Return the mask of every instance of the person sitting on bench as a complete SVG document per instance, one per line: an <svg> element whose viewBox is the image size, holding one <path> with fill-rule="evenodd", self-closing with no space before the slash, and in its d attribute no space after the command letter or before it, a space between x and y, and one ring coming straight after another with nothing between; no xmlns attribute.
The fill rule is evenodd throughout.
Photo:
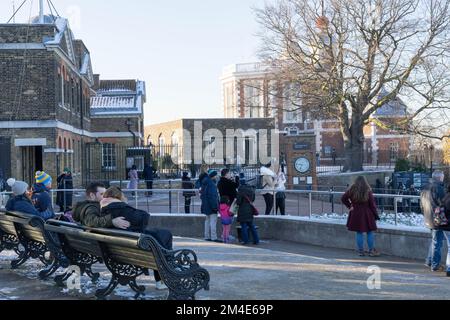
<svg viewBox="0 0 450 320"><path fill-rule="evenodd" d="M73 219L82 224L92 228L114 228L143 233L153 236L160 244L164 248L168 250L172 250L172 243L173 239L172 235L169 231L160 229L146 229L148 221L148 215L146 212L147 220L141 211L133 208L124 202L126 199L120 189L115 187L106 190L104 185L97 183L92 183L86 190L86 196L88 200L78 203L74 208L73 215ZM163 290L168 288L162 281L158 272L154 270L154 274L157 290Z"/></svg>

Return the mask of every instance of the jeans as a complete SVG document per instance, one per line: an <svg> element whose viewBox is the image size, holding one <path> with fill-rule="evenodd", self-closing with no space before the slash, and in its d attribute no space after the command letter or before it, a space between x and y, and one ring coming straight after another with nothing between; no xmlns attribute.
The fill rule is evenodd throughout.
<svg viewBox="0 0 450 320"><path fill-rule="evenodd" d="M270 215L273 209L274 203L274 198L273 194L269 193L263 195L265 201L266 207L265 215Z"/></svg>
<svg viewBox="0 0 450 320"><path fill-rule="evenodd" d="M285 197L277 197L276 200L276 213L277 215L279 210L280 212L280 213L283 217L285 214Z"/></svg>
<svg viewBox="0 0 450 320"><path fill-rule="evenodd" d="M254 244L259 244L259 239L257 231L253 222L241 222L241 232L242 240L244 244L248 244L249 240L248 233L248 229L250 229L253 238Z"/></svg>
<svg viewBox="0 0 450 320"><path fill-rule="evenodd" d="M357 246L359 251L364 251L364 234L360 232L357 232L356 237ZM367 242L369 250L372 251L374 248L374 232L368 232L367 235Z"/></svg>
<svg viewBox="0 0 450 320"><path fill-rule="evenodd" d="M444 231L440 230L432 230L431 233L432 238L426 263L429 266L434 270L436 270L439 268L441 261L442 242L443 242L445 235Z"/></svg>
<svg viewBox="0 0 450 320"><path fill-rule="evenodd" d="M207 240L213 240L213 241L217 240L217 215L218 214L214 213L210 215L206 215L205 226L205 233L204 233L206 241Z"/></svg>

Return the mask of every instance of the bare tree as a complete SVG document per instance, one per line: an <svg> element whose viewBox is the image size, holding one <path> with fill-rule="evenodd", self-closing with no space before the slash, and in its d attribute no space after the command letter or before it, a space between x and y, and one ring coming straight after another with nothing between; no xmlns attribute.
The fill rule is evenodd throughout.
<svg viewBox="0 0 450 320"><path fill-rule="evenodd" d="M400 132L420 134L430 138L443 139L448 134L450 91L450 0L324 0L320 2L312 0L279 0L274 4L267 4L261 9L255 9L258 21L262 27L261 35L262 41L261 58L273 66L277 78L296 83L300 88L302 102L298 103L282 92L278 92L298 108L309 110L313 116L337 120L344 139L346 162L344 171L361 171L363 162L364 126L371 122ZM375 118L374 114L387 103L398 98L403 99L410 108L403 119L395 122Z"/></svg>

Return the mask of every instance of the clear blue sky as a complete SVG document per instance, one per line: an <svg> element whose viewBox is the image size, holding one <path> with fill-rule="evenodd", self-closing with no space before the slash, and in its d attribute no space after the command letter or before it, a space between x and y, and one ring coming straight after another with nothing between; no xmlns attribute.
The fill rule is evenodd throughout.
<svg viewBox="0 0 450 320"><path fill-rule="evenodd" d="M186 117L222 117L220 78L223 67L231 63L250 62L256 59L259 40L255 35L259 28L251 8L265 4L262 0L126 0L52 0L61 16L70 17L75 37L83 40L90 50L95 73L100 73L102 78L138 78L147 81L148 100L146 106L146 125ZM23 0L0 0L0 19L3 24L11 17L13 1L18 6ZM23 22L29 19L31 0L29 0L17 17L16 22ZM38 15L38 0L33 0L32 15Z"/></svg>

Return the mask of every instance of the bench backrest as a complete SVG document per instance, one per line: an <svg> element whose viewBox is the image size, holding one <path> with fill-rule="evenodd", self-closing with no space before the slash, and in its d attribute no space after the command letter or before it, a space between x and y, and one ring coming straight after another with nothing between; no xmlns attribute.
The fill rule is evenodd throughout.
<svg viewBox="0 0 450 320"><path fill-rule="evenodd" d="M89 254L98 257L102 257L101 249L99 243L94 239L84 236L85 232L86 234L85 228L77 224L53 220L49 220L45 226L45 228L47 231L55 233L59 235L62 242L63 242L63 246L68 246L72 249L82 253Z"/></svg>
<svg viewBox="0 0 450 320"><path fill-rule="evenodd" d="M4 213L0 213L0 233L17 236L16 230L14 224L14 222Z"/></svg>
<svg viewBox="0 0 450 320"><path fill-rule="evenodd" d="M152 252L141 249L138 245L140 234L126 232L107 229L94 229L81 226L77 224L49 220L45 226L45 230L60 234L64 239L65 243L80 252L85 253L104 258L108 257L119 263L132 265L149 269L158 270L155 258Z"/></svg>
<svg viewBox="0 0 450 320"><path fill-rule="evenodd" d="M43 227L45 222L41 218L36 216L32 216L16 212L6 212L5 217L8 222L12 222L16 232L20 232L22 236L29 240L41 243L45 243L44 233L43 235L44 230Z"/></svg>

